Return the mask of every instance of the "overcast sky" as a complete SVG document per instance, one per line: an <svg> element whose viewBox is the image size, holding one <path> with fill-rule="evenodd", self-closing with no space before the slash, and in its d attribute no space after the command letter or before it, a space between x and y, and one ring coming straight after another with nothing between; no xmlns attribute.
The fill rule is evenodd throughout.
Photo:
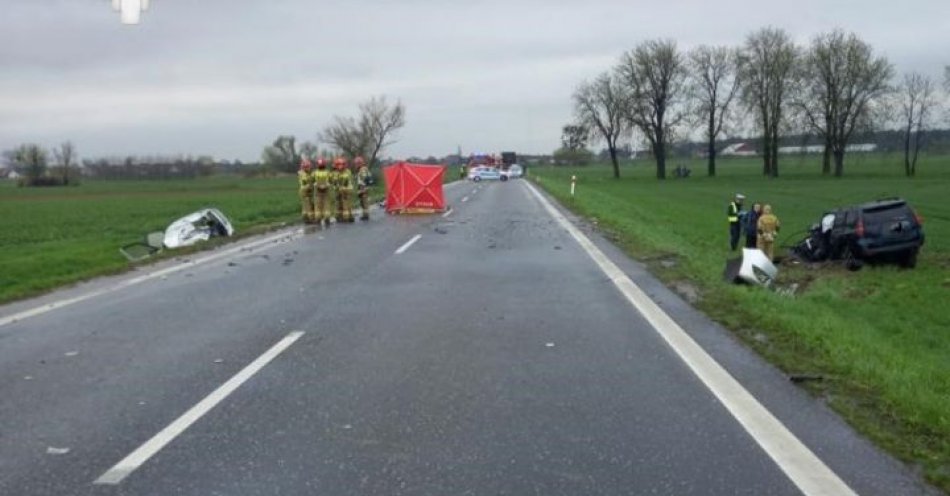
<svg viewBox="0 0 950 496"><path fill-rule="evenodd" d="M82 157L129 154L209 154L221 159L258 160L262 148L281 133L312 140L334 114L353 115L359 102L377 94L405 102L408 122L387 154L395 157L445 155L461 146L463 152L513 150L528 153L548 153L559 145L560 127L572 117L570 95L577 84L610 67L623 51L650 37L674 38L683 50L699 44L740 44L749 31L768 25L785 28L803 44L819 32L837 27L856 32L894 63L899 73L916 69L937 77L950 59L950 0L862 0L620 1L418 0L396 1L346 0L154 0L138 26L123 26L107 0L0 0L0 150L28 141L50 146L70 138Z"/></svg>

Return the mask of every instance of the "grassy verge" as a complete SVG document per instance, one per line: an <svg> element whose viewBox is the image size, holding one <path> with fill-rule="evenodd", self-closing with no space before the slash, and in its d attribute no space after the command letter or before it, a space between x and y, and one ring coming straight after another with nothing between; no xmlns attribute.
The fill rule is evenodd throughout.
<svg viewBox="0 0 950 496"><path fill-rule="evenodd" d="M631 255L648 263L660 278L674 286L685 283L699 289L698 307L745 339L750 345L787 372L822 375L824 380L808 383L808 389L821 396L857 428L903 460L919 465L930 481L950 493L950 333L950 313L945 306L950 294L950 204L945 200L950 187L950 157L927 157L916 179L903 178L895 157L857 156L841 180L819 176L820 165L811 158L787 158L783 164L783 177L775 180L763 179L759 160L721 160L719 178L704 177L704 164L698 161L683 161L697 176L688 179L657 181L652 163L642 160L623 166L621 180L613 180L610 167L532 168L531 177L562 203L584 217L593 219ZM738 190L753 200L772 204L784 225L783 239L815 222L826 208L887 196L905 196L925 218L927 240L916 271L874 266L853 274L840 268L782 267L781 280L800 284L799 294L791 298L755 288L730 285L720 279L725 259L730 257L725 211L729 198ZM577 195L569 198L570 175L577 175Z"/></svg>

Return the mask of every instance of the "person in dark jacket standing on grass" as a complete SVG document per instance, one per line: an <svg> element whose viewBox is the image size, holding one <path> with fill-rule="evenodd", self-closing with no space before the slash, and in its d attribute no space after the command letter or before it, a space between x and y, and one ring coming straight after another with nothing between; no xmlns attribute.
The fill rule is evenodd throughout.
<svg viewBox="0 0 950 496"><path fill-rule="evenodd" d="M727 206L727 219L729 224L730 236L730 242L731 250L734 251L737 249L741 235L741 226L742 207L745 197L743 194L736 194L734 200Z"/></svg>
<svg viewBox="0 0 950 496"><path fill-rule="evenodd" d="M761 204L757 203L754 203L751 210L745 214L744 221L743 223L746 237L746 248L757 248L757 232L758 220L761 214Z"/></svg>

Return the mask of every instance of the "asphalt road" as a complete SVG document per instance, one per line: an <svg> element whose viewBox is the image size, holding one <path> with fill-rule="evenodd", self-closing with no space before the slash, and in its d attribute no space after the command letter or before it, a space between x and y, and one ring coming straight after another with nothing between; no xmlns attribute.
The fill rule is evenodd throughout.
<svg viewBox="0 0 950 496"><path fill-rule="evenodd" d="M371 222L285 236L248 250L235 249L196 265L173 260L142 272L103 280L0 309L0 495L257 495L526 494L795 495L803 491L749 426L737 417L618 289L617 277L607 275L522 181L489 184L455 183L445 191L453 210L446 216L388 217L376 212ZM579 224L598 248L852 491L864 495L933 494L910 470L875 449L828 410L668 290L596 234Z"/></svg>

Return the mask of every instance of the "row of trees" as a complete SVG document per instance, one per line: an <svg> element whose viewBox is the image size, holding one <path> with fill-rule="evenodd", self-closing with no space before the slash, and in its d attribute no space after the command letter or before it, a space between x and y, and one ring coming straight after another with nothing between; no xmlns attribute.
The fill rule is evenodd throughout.
<svg viewBox="0 0 950 496"><path fill-rule="evenodd" d="M88 159L82 161L84 172L88 176L103 179L171 179L204 177L213 175L219 166L211 156L198 156L182 155L180 156L132 156L108 158Z"/></svg>
<svg viewBox="0 0 950 496"><path fill-rule="evenodd" d="M657 178L665 178L668 150L676 136L700 128L707 145L708 175L716 175L716 144L730 124L751 116L760 135L764 175L779 176L778 145L782 133L799 132L815 135L824 145L823 174L843 175L847 146L857 134L888 124L899 125L905 132L905 169L908 176L916 173L916 161L939 101L932 78L916 73L907 74L901 84L894 84L894 66L855 34L837 30L815 36L808 47L797 46L786 31L769 27L751 33L741 47L701 46L683 54L673 40L649 40L624 53L614 68L579 86L573 94L576 121L563 128L561 155L572 157L587 146L586 138L606 143L616 178L620 176L617 150L636 133L641 134L655 158ZM945 85L950 93L950 67L946 68Z"/></svg>
<svg viewBox="0 0 950 496"><path fill-rule="evenodd" d="M400 101L390 105L385 96L373 97L360 105L357 117L345 116L334 116L330 124L317 134L317 143L325 144L329 148L321 150L315 142L307 141L297 147L295 137L290 135L281 135L262 152L262 163L265 168L276 171L291 172L296 170L302 157L313 159L320 157L329 157L335 154L343 154L350 158L361 156L367 159L367 163L372 166L378 162L380 152L386 147L394 143L396 134L405 124L405 107Z"/></svg>
<svg viewBox="0 0 950 496"><path fill-rule="evenodd" d="M67 141L49 150L37 144L29 143L23 144L12 150L7 150L2 153L3 163L24 176L24 180L20 183L30 186L45 186L68 185L76 182L76 175L75 166L77 159L74 143Z"/></svg>

